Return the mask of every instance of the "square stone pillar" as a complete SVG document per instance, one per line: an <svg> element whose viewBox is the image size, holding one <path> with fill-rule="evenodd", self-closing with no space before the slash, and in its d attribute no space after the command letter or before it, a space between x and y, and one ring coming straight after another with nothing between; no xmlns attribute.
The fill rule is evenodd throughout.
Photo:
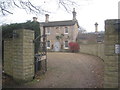
<svg viewBox="0 0 120 90"><path fill-rule="evenodd" d="M30 30L27 30L23 29L21 30L17 30L13 32L15 33L19 36L17 37L13 37L13 64L12 62L13 68L13 79L18 82L24 82L32 80L34 75L34 45L33 41L34 37L34 31Z"/></svg>
<svg viewBox="0 0 120 90"><path fill-rule="evenodd" d="M118 88L119 86L119 73L118 75L119 71L119 61L120 63L119 58L120 55L119 50L116 50L116 45L120 45L119 39L120 41L118 30L116 29L118 29L116 25L115 25L118 20L117 19L113 19L111 20L106 20L105 23L105 49L104 47L105 58L104 63L105 61L104 76L104 88ZM120 49L119 47L118 49Z"/></svg>
<svg viewBox="0 0 120 90"><path fill-rule="evenodd" d="M9 75L12 76L13 76L13 42L12 38L8 38L4 40L4 72Z"/></svg>

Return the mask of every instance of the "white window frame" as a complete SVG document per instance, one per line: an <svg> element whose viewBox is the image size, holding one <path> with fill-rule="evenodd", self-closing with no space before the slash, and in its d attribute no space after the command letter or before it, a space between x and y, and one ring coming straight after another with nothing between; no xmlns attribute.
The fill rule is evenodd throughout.
<svg viewBox="0 0 120 90"><path fill-rule="evenodd" d="M48 39L46 45L47 49L50 49L51 47L51 41L49 40ZM48 40L50 44L49 48L48 46Z"/></svg>
<svg viewBox="0 0 120 90"><path fill-rule="evenodd" d="M50 35L50 27L47 27L46 30L46 34L49 35ZM48 31L49 31L49 32L48 33Z"/></svg>
<svg viewBox="0 0 120 90"><path fill-rule="evenodd" d="M69 32L69 31L68 27L65 27L64 32L64 34L66 34L70 33ZM66 30L68 30L68 32L66 33Z"/></svg>
<svg viewBox="0 0 120 90"><path fill-rule="evenodd" d="M64 49L69 49L69 45L68 45L68 47L65 46L66 42L67 41L68 43L69 44L69 40L68 42L67 39L65 42L64 40Z"/></svg>
<svg viewBox="0 0 120 90"><path fill-rule="evenodd" d="M56 31L56 34L59 34L59 30L60 28L59 27L55 27Z"/></svg>

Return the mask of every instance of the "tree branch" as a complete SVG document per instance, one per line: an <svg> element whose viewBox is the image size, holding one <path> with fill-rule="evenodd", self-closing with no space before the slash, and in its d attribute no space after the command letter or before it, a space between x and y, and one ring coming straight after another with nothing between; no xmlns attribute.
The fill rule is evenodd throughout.
<svg viewBox="0 0 120 90"><path fill-rule="evenodd" d="M2 0L4 1L0 1L0 7L2 15L11 14L13 14L12 9L9 8L17 8L15 7L22 9L23 9L27 12L38 14L43 14L47 12L48 13L52 13L46 10L40 6L37 6L33 4L30 0L25 1L23 0ZM78 5L75 1L71 0L55 0L57 2L58 1L58 7L61 8L61 6L65 8L64 9L68 12L70 12L72 6L78 6Z"/></svg>

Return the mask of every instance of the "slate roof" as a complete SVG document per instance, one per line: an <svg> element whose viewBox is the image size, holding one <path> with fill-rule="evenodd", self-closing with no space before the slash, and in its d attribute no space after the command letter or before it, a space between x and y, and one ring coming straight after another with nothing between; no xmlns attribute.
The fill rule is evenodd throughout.
<svg viewBox="0 0 120 90"><path fill-rule="evenodd" d="M89 43L91 43L99 41L103 42L104 40L104 33L98 32L98 34L92 33L80 33L79 31L78 38L81 42L81 40L85 40Z"/></svg>
<svg viewBox="0 0 120 90"><path fill-rule="evenodd" d="M76 22L79 28L78 22L73 20L67 20L65 21L57 21L45 22L41 22L39 23L43 25L42 26L48 27L61 26L70 26L75 25Z"/></svg>

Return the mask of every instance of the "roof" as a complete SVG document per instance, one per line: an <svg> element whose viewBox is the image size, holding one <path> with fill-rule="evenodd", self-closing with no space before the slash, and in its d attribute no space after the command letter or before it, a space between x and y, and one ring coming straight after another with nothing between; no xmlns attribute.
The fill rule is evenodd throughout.
<svg viewBox="0 0 120 90"><path fill-rule="evenodd" d="M61 26L71 26L76 24L76 22L79 28L78 22L73 20L67 20L65 21L58 21L46 22L41 22L39 23L43 25L42 26L48 27Z"/></svg>
<svg viewBox="0 0 120 90"><path fill-rule="evenodd" d="M100 42L104 41L104 33L100 32L97 33L99 34L93 33L80 33L79 31L78 39L81 40L87 40L88 43L94 43L92 42L102 41Z"/></svg>

